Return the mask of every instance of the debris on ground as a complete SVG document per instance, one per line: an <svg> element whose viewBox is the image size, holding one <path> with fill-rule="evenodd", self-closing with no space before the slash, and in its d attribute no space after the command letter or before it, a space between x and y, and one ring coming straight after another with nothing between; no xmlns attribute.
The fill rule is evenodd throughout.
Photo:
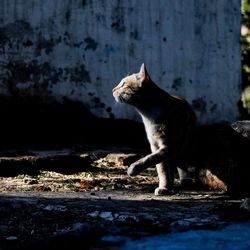
<svg viewBox="0 0 250 250"><path fill-rule="evenodd" d="M110 149L83 151L74 151L67 149L62 150L37 152L31 151L19 153L10 152L8 156L0 157L0 218L0 243L1 249L40 249L57 247L76 247L80 243L83 249L88 249L92 247L103 248L122 244L125 239L165 233L184 231L192 229L217 229L226 225L230 222L249 219L250 215L244 210L246 206L242 204L243 199L232 199L223 192L218 192L207 190L184 190L176 186L178 191L175 195L157 197L153 194L158 181L156 172L154 168L149 169L135 177L128 177L126 173L128 163L140 157L146 152L136 152L126 149ZM30 169L33 165L35 172L22 172L24 158ZM11 163L9 171L14 164L15 174L6 175L7 162Z"/></svg>

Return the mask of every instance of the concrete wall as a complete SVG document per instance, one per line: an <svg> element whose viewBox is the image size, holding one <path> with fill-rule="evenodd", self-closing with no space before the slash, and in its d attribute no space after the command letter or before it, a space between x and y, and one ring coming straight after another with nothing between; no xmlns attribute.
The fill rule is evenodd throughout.
<svg viewBox="0 0 250 250"><path fill-rule="evenodd" d="M141 63L145 62L153 80L170 93L186 97L197 113L201 122L230 121L236 120L238 115L237 102L240 98L240 0L234 0L130 0L1 0L0 11L0 95L28 98L32 96L48 101L55 100L62 101L65 97L71 100L83 102L90 111L99 116L121 118L140 119L130 106L115 104L111 91L121 78L129 73L138 72Z"/></svg>

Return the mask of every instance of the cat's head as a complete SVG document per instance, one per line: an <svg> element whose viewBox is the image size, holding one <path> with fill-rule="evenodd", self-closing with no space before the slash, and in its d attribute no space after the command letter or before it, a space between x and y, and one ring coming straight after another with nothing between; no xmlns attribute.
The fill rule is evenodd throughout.
<svg viewBox="0 0 250 250"><path fill-rule="evenodd" d="M150 77L147 71L144 62L141 66L139 73L133 74L126 77L122 79L120 83L112 90L113 94L114 97L117 102L132 104L132 105L137 103L141 97L142 90L146 88L147 86L151 81Z"/></svg>

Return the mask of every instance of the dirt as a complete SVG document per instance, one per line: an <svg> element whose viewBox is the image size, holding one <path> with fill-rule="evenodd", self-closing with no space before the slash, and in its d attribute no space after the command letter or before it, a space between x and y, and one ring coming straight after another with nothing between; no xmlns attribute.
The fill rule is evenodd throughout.
<svg viewBox="0 0 250 250"><path fill-rule="evenodd" d="M6 152L0 159L0 222L0 249L34 249L76 247L80 244L82 249L100 249L121 245L127 239L162 233L168 233L193 229L217 229L231 222L250 219L249 214L239 208L243 199L232 199L224 193L198 189L184 189L176 183L176 195L158 197L153 195L154 189L157 185L157 176L154 168L149 169L137 177L130 177L126 175L127 165L145 153L126 149L118 149L79 150L65 149L53 151L44 151ZM24 163L26 167L26 173L23 170Z"/></svg>

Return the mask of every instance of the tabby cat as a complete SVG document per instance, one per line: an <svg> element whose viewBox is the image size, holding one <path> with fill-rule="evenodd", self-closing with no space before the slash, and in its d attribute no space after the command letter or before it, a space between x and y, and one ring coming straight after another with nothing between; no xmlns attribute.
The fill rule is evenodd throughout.
<svg viewBox="0 0 250 250"><path fill-rule="evenodd" d="M177 166L185 171L179 171L180 178L183 180L187 177L186 166L186 162L192 148L192 141L196 126L196 117L190 105L183 99L172 96L156 85L151 79L143 63L138 74L133 74L123 78L119 84L113 90L113 95L116 101L122 103L126 103L134 106L142 118L152 153L138 160L130 165L127 172L129 176L134 176L138 174L149 167L156 165L159 181L159 187L155 189L155 195L161 195L170 194L174 192L173 186L174 182L174 172Z"/></svg>

